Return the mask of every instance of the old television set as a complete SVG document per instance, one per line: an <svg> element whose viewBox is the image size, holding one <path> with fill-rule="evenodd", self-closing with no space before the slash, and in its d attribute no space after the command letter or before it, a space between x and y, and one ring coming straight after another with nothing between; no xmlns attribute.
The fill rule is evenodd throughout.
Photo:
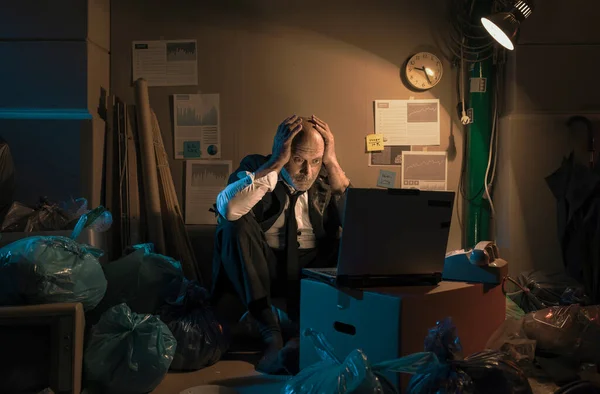
<svg viewBox="0 0 600 394"><path fill-rule="evenodd" d="M66 303L25 306L0 307L0 393L25 394L36 394L49 388L56 394L81 394L83 347L83 341L85 325L83 306L79 303Z"/></svg>

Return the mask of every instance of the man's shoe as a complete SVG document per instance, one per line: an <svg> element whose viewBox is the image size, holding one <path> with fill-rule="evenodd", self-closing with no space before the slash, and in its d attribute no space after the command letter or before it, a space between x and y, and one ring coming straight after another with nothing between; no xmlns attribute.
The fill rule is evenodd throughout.
<svg viewBox="0 0 600 394"><path fill-rule="evenodd" d="M268 345L265 350L262 356L255 369L259 372L271 375L275 375L286 374L285 368L283 366L280 361L279 354L282 348L281 344L277 344L273 343Z"/></svg>
<svg viewBox="0 0 600 394"><path fill-rule="evenodd" d="M285 346L279 352L279 364L283 366L283 367L289 375L296 375L300 371L299 364L299 346L300 342L299 338L293 338L287 342Z"/></svg>

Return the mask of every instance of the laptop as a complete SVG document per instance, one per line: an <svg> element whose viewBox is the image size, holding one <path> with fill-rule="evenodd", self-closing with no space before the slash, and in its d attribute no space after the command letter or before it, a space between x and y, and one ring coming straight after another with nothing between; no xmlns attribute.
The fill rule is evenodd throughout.
<svg viewBox="0 0 600 394"><path fill-rule="evenodd" d="M454 203L455 193L450 191L423 191L415 189L386 189L348 188L343 220L343 228L339 248L337 268L309 268L301 270L304 276L342 287L356 288L423 285L436 285L441 281Z"/></svg>

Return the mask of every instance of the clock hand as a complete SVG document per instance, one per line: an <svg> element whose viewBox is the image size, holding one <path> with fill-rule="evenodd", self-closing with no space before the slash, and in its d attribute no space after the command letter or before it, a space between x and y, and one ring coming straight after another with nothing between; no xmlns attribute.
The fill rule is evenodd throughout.
<svg viewBox="0 0 600 394"><path fill-rule="evenodd" d="M425 75L428 82L432 85L432 83L428 73L427 74L427 69L426 71L425 66L424 66L420 68L415 67L416 70L422 71Z"/></svg>
<svg viewBox="0 0 600 394"><path fill-rule="evenodd" d="M430 85L431 83L432 85L432 82L430 78L428 73L424 70L423 70L425 74L426 78Z"/></svg>

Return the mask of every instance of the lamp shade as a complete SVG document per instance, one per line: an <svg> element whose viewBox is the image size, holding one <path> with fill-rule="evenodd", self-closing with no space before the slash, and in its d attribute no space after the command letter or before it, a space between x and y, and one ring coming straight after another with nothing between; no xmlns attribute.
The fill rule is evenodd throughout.
<svg viewBox="0 0 600 394"><path fill-rule="evenodd" d="M509 50L514 50L514 46L517 40L520 22L516 18L513 13L506 12L502 12L493 15L481 18L481 23L487 31L496 41Z"/></svg>

